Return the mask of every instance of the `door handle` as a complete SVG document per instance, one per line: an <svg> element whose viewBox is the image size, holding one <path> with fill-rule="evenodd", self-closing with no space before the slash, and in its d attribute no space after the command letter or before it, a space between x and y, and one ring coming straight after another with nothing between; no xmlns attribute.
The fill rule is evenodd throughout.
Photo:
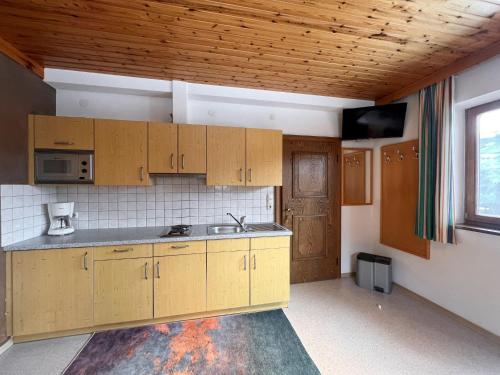
<svg viewBox="0 0 500 375"><path fill-rule="evenodd" d="M148 262L146 262L144 268L144 276L145 280L148 280Z"/></svg>
<svg viewBox="0 0 500 375"><path fill-rule="evenodd" d="M253 258L254 260L253 269L256 270L256 255L254 254Z"/></svg>
<svg viewBox="0 0 500 375"><path fill-rule="evenodd" d="M88 252L85 252L83 261L84 265L84 270L87 271L88 271L88 261L87 263Z"/></svg>
<svg viewBox="0 0 500 375"><path fill-rule="evenodd" d="M244 271L248 270L247 269L247 263L246 254L244 257Z"/></svg>
<svg viewBox="0 0 500 375"><path fill-rule="evenodd" d="M249 168L249 182L252 182L252 168Z"/></svg>
<svg viewBox="0 0 500 375"><path fill-rule="evenodd" d="M54 145L72 145L76 144L74 142L66 141L56 141L55 140Z"/></svg>
<svg viewBox="0 0 500 375"><path fill-rule="evenodd" d="M181 168L184 169L185 167L185 156L183 153L181 156Z"/></svg>
<svg viewBox="0 0 500 375"><path fill-rule="evenodd" d="M142 165L140 168L140 181L143 181L144 179L144 168Z"/></svg>
<svg viewBox="0 0 500 375"><path fill-rule="evenodd" d="M133 251L133 248L127 248L125 249L114 249L113 252L116 253L124 253Z"/></svg>
<svg viewBox="0 0 500 375"><path fill-rule="evenodd" d="M157 278L160 279L160 262L158 261L156 265L157 270L156 274L157 272Z"/></svg>
<svg viewBox="0 0 500 375"><path fill-rule="evenodd" d="M174 245L170 247L172 248L170 249L182 249L187 248L190 246L188 245Z"/></svg>
<svg viewBox="0 0 500 375"><path fill-rule="evenodd" d="M239 176L240 182L243 182L243 168L240 168L239 172Z"/></svg>
<svg viewBox="0 0 500 375"><path fill-rule="evenodd" d="M170 161L171 169L174 169L174 155L172 152L170 156Z"/></svg>

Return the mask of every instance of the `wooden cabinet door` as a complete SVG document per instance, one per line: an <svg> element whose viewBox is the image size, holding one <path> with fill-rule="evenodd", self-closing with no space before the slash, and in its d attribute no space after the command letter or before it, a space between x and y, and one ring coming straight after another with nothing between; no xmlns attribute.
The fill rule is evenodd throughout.
<svg viewBox="0 0 500 375"><path fill-rule="evenodd" d="M207 185L245 185L245 128L238 128L214 126L209 126L207 129Z"/></svg>
<svg viewBox="0 0 500 375"><path fill-rule="evenodd" d="M206 157L207 149L206 126L196 125L178 125L178 173L198 173L202 174L206 173Z"/></svg>
<svg viewBox="0 0 500 375"><path fill-rule="evenodd" d="M94 120L87 118L52 116L34 115L34 141L36 149L58 149L81 150L94 150Z"/></svg>
<svg viewBox="0 0 500 375"><path fill-rule="evenodd" d="M177 144L178 140L177 133L178 127L176 124L158 123L148 123L148 169L149 173L177 173Z"/></svg>
<svg viewBox="0 0 500 375"><path fill-rule="evenodd" d="M246 186L282 186L282 132L278 130L250 129L246 129Z"/></svg>
<svg viewBox="0 0 500 375"><path fill-rule="evenodd" d="M277 248L273 249L251 250L250 255L250 283L251 287L250 298L251 306L274 303L289 301L290 280L290 269L289 248Z"/></svg>
<svg viewBox="0 0 500 375"><path fill-rule="evenodd" d="M201 254L179 255L160 257L155 257L154 262L155 271L154 286L154 318L187 314L206 311L206 253Z"/></svg>
<svg viewBox="0 0 500 375"><path fill-rule="evenodd" d="M96 185L149 185L149 177L147 171L147 122L111 120L95 120L95 181Z"/></svg>
<svg viewBox="0 0 500 375"><path fill-rule="evenodd" d="M207 311L235 308L249 306L249 251L236 251L232 252L207 253Z"/></svg>
<svg viewBox="0 0 500 375"><path fill-rule="evenodd" d="M12 254L13 322L13 332L15 336L45 333L88 327L93 326L92 292L93 288L93 250L89 248L73 249L41 250L35 251L19 251Z"/></svg>
<svg viewBox="0 0 500 375"><path fill-rule="evenodd" d="M139 258L135 259L123 259L117 260L95 261L94 268L94 317L95 325L107 324L149 319L153 319L153 293L152 258Z"/></svg>

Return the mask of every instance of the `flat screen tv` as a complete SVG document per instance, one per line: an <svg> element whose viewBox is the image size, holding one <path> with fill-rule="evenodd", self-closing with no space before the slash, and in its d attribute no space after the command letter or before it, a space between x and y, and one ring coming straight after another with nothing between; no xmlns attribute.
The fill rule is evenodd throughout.
<svg viewBox="0 0 500 375"><path fill-rule="evenodd" d="M352 140L376 138L390 138L403 136L407 103L394 104L348 109L343 109L342 130L342 140Z"/></svg>

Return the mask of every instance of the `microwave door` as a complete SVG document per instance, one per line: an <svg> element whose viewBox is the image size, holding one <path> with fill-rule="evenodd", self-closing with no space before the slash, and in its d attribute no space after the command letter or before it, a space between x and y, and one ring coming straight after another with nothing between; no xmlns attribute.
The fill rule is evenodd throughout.
<svg viewBox="0 0 500 375"><path fill-rule="evenodd" d="M78 162L78 157L75 155L66 155L58 157L57 155L49 155L43 156L37 159L37 180L41 182L56 182L73 181L78 180L78 172L77 168Z"/></svg>

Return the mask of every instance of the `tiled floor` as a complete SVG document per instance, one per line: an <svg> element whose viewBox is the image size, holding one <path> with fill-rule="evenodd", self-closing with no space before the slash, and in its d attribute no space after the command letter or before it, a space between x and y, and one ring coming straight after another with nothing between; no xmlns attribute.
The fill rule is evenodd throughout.
<svg viewBox="0 0 500 375"><path fill-rule="evenodd" d="M357 288L351 278L292 286L291 306L285 312L309 353L323 374L500 374L500 344L459 323L432 306L410 296L399 288L395 288L393 294L387 296ZM15 345L0 357L0 374L18 375L55 375L61 372L88 339L87 335Z"/></svg>

